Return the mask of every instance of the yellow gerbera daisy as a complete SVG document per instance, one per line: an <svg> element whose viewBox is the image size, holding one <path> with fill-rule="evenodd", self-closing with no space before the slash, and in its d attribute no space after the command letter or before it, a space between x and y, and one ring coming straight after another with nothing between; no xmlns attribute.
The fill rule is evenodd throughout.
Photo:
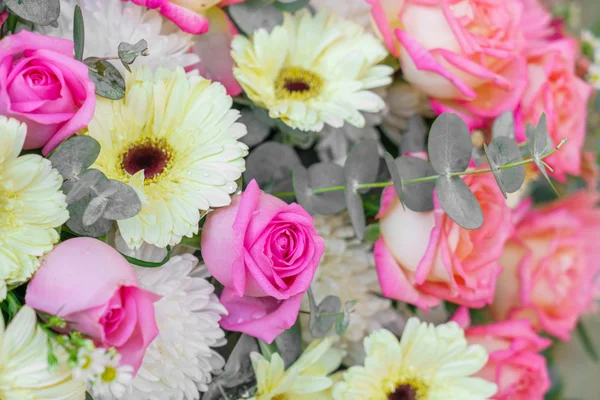
<svg viewBox="0 0 600 400"><path fill-rule="evenodd" d="M278 353L274 353L269 361L257 353L251 353L251 358L257 381L257 392L251 400L326 400L331 399L330 389L334 381L327 376L340 366L342 355L340 351L331 348L334 341L333 336L324 339L313 341L296 362L285 371L283 360Z"/></svg>
<svg viewBox="0 0 600 400"><path fill-rule="evenodd" d="M59 235L55 228L61 226L68 218L67 206L65 196L60 190L63 181L57 170L53 169L50 161L40 156L32 154L19 157L25 140L27 126L14 119L0 116L0 301L6 297L7 286L23 282L30 278L40 265L39 257L50 251L59 239Z"/></svg>
<svg viewBox="0 0 600 400"><path fill-rule="evenodd" d="M376 331L364 340L366 356L364 366L352 367L344 373L344 381L337 383L333 390L333 399L338 400L397 400L401 399L414 400L480 400L487 399L495 393L497 389L495 384L479 378L469 377L478 371L486 364L488 357L483 347L477 345L467 346L463 331L453 322L437 326L421 322L416 318L410 318L400 341L387 330Z"/></svg>
<svg viewBox="0 0 600 400"><path fill-rule="evenodd" d="M89 126L89 134L101 144L100 155L92 167L103 171L108 178L122 181L135 189L142 201L142 211L134 217L118 222L121 234L129 247L135 250L145 242L161 247L178 244L184 235L190 237L197 232L202 210L230 205L230 195L237 190L236 181L245 169L244 157L248 154L248 147L237 140L246 133L245 125L236 122L240 112L231 109L232 103L223 86L200 77L187 77L182 68L173 71L160 69L153 75L149 69L143 68L128 75L125 97L117 102L98 98L94 117Z"/></svg>
<svg viewBox="0 0 600 400"><path fill-rule="evenodd" d="M286 13L283 25L275 27L270 33L260 28L250 39L239 35L232 41L232 55L235 61L234 75L252 101L269 111L270 118L279 118L291 127L305 131L321 131L325 123L334 127L341 127L345 121L357 127L363 127L366 119L359 111L378 112L385 107L384 101L377 95L368 90L391 83L392 67L378 64L387 56L387 52L377 38L367 32L359 25L322 12L313 17L307 10L291 15Z"/></svg>
<svg viewBox="0 0 600 400"><path fill-rule="evenodd" d="M58 365L51 368L48 363L48 336L38 324L35 312L27 306L23 306L5 330L4 320L0 314L0 399L7 400L80 400L85 399L85 384L81 381L74 380L66 362L67 355L63 349L57 345L53 346L53 351L59 361Z"/></svg>

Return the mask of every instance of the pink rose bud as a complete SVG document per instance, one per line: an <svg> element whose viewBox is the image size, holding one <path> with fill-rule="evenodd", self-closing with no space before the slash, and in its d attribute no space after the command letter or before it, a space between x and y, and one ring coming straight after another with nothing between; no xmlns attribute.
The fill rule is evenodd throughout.
<svg viewBox="0 0 600 400"><path fill-rule="evenodd" d="M589 310L594 301L597 279L600 268L600 247L597 242L600 235L600 210L596 206L600 197L597 193L580 192L569 197L552 203L542 208L528 211L518 223L513 237L507 242L500 262L503 268L497 282L495 299L490 308L496 320L528 318L535 329L544 331L564 340L569 340L570 334L582 314Z"/></svg>
<svg viewBox="0 0 600 400"><path fill-rule="evenodd" d="M260 190L254 179L242 194L234 197L230 206L217 210L208 216L202 232L202 246L203 258L209 271L225 287L220 300L230 314L221 320L221 325L227 330L243 332L271 343L275 337L295 323L303 296L311 283L324 250L324 241L317 233L311 216L298 204L289 204Z"/></svg>
<svg viewBox="0 0 600 400"><path fill-rule="evenodd" d="M393 187L387 187L382 196L379 214L381 235L375 244L374 253L376 267L383 294L387 297L413 304L424 309L440 304L441 299L470 307L482 307L492 302L496 278L501 268L499 262L506 241L512 232L513 226L510 212L492 174L466 175L463 179L476 196L482 208L484 219L482 227L476 230L464 230L447 216L434 195L435 210L421 213L403 209Z"/></svg>
<svg viewBox="0 0 600 400"><path fill-rule="evenodd" d="M498 385L498 392L493 396L493 400L544 400L544 394L550 389L550 384L545 357L537 353L551 346L551 341L537 335L528 321L510 321L470 328L465 331L465 336L469 345L477 344L483 346L489 354L488 363L475 376L494 382Z"/></svg>
<svg viewBox="0 0 600 400"><path fill-rule="evenodd" d="M34 149L43 147L43 154L47 155L64 140L76 132L86 127L93 115L96 102L94 83L89 79L87 65L74 59L73 54L74 45L72 41L38 34L23 30L17 34L3 38L0 47L0 115L11 117L27 124L27 134L24 149Z"/></svg>
<svg viewBox="0 0 600 400"><path fill-rule="evenodd" d="M48 314L62 317L68 324L68 329L76 330L88 336L95 341L97 345L108 348L113 347L122 355L121 363L132 366L136 372L139 369L147 347L159 333L155 318L153 303L161 297L139 288L136 275L132 267L116 250L99 240L90 238L76 238L64 241L43 257L40 268L29 283L26 295L26 304L35 309Z"/></svg>

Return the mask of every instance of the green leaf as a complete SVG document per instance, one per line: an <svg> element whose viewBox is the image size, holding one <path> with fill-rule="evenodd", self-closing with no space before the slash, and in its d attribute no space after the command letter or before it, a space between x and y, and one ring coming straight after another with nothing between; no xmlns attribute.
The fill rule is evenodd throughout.
<svg viewBox="0 0 600 400"><path fill-rule="evenodd" d="M343 335L347 330L350 323L351 314L353 311L352 309L357 301L354 300L350 301L346 301L343 312L337 316L335 324L336 333L339 335Z"/></svg>
<svg viewBox="0 0 600 400"><path fill-rule="evenodd" d="M505 137L514 138L514 119L513 115L511 111L507 111L498 117L494 122L492 128L492 137L494 138Z"/></svg>
<svg viewBox="0 0 600 400"><path fill-rule="evenodd" d="M315 163L310 166L308 170L308 176L309 184L311 189L310 194L310 199L311 209L318 214L327 215L331 215L338 214L345 209L344 194L342 191L333 191L325 193L313 194L312 190L324 188L344 185L345 180L344 169L339 165L332 163Z"/></svg>
<svg viewBox="0 0 600 400"><path fill-rule="evenodd" d="M98 156L101 148L99 143L94 139L88 136L73 136L60 144L48 157L51 162L53 167L58 170L65 180L69 179L80 174L94 163Z"/></svg>
<svg viewBox="0 0 600 400"><path fill-rule="evenodd" d="M86 392L86 395L85 400L94 400L92 396L89 392Z"/></svg>
<svg viewBox="0 0 600 400"><path fill-rule="evenodd" d="M70 181L65 181L63 185L63 191L67 196L66 200L67 204L72 204L80 200L91 193L93 187L102 179L106 179L103 173L95 169L88 169L83 172L77 177L78 179Z"/></svg>
<svg viewBox="0 0 600 400"><path fill-rule="evenodd" d="M536 127L534 127L530 124L527 125L526 132L528 140L528 144L532 159L552 189L557 195L559 194L549 177L544 163L542 159L544 155L548 152L551 142L551 140L547 132L546 116L544 112L540 118Z"/></svg>
<svg viewBox="0 0 600 400"><path fill-rule="evenodd" d="M374 242L379 238L380 234L380 227L379 223L374 223L367 226L364 238L364 240L370 242Z"/></svg>
<svg viewBox="0 0 600 400"><path fill-rule="evenodd" d="M89 57L84 60L84 63L88 66L89 72L89 76L95 85L95 93L100 96L113 100L118 100L124 97L125 93L125 82L119 71L109 62L96 57Z"/></svg>
<svg viewBox="0 0 600 400"><path fill-rule="evenodd" d="M287 368L297 360L301 352L302 343L300 319L298 318L293 326L276 337L274 342L276 345L279 353L283 359L286 367Z"/></svg>
<svg viewBox="0 0 600 400"><path fill-rule="evenodd" d="M11 12L24 19L39 25L46 26L56 22L60 15L60 0L39 0L35 1L31 0L4 0L4 2Z"/></svg>
<svg viewBox="0 0 600 400"><path fill-rule="evenodd" d="M293 190L293 182L292 171L297 167L302 165L301 161L294 148L274 141L267 141L254 148L246 160L246 170L244 173L244 181L249 182L255 178L262 190L275 193L280 192L285 192Z"/></svg>
<svg viewBox="0 0 600 400"><path fill-rule="evenodd" d="M227 7L229 15L236 26L241 31L248 35L252 34L257 30L262 28L271 31L274 27L283 23L283 14L279 9L272 5L265 5L261 7L256 7L256 5L246 3L233 4Z"/></svg>
<svg viewBox="0 0 600 400"><path fill-rule="evenodd" d="M284 12L288 12L293 13L307 7L309 4L310 0L277 0L273 5L280 10Z"/></svg>
<svg viewBox="0 0 600 400"><path fill-rule="evenodd" d="M428 150L430 161L435 171L440 174L446 174L456 172L462 172L466 170L470 162L472 151L472 143L468 127L465 123L458 115L450 113L442 113L434 122L429 133Z"/></svg>
<svg viewBox="0 0 600 400"><path fill-rule="evenodd" d="M74 58L77 60L82 61L83 57L85 38L85 34L84 23L81 8L76 4L74 11L73 33L74 49Z"/></svg>
<svg viewBox="0 0 600 400"><path fill-rule="evenodd" d="M500 136L493 139L489 146L484 144L484 150L496 181L505 198L507 198L507 193L513 193L519 190L524 182L526 172L525 165L519 165L504 169L498 167L518 162L522 160L520 150L516 142L511 138L507 136Z"/></svg>
<svg viewBox="0 0 600 400"><path fill-rule="evenodd" d="M424 212L433 210L434 206L433 201L433 191L435 187L435 180L421 182L408 184L403 185L402 192L403 190L402 200L406 207L415 212ZM421 178L429 176L435 176L436 174L430 163L418 157L407 156L403 156L395 160L400 175L403 181Z"/></svg>
<svg viewBox="0 0 600 400"><path fill-rule="evenodd" d="M341 300L336 296L331 295L324 298L317 307L315 316L312 311L309 320L309 330L314 338L322 338L326 336L334 324L338 314L341 309Z"/></svg>
<svg viewBox="0 0 600 400"><path fill-rule="evenodd" d="M121 42L118 47L118 56L121 61L123 65L127 70L131 72L130 66L135 60L139 56L148 56L148 44L146 40L142 39L134 44L130 44L125 42Z"/></svg>
<svg viewBox="0 0 600 400"><path fill-rule="evenodd" d="M397 196L404 208L403 197L403 188L402 179L399 172L399 168L395 160L392 155L386 152L384 155L384 159L392 180Z"/></svg>
<svg viewBox="0 0 600 400"><path fill-rule="evenodd" d="M194 234L191 238L186 236L183 237L179 244L179 245L186 246L192 248L196 250L201 250L201 230L197 233L199 234Z"/></svg>
<svg viewBox="0 0 600 400"><path fill-rule="evenodd" d="M448 216L461 227L472 230L480 227L483 223L483 214L480 206L476 198L464 181L459 177L440 176L436 181L436 193L442 207Z"/></svg>
<svg viewBox="0 0 600 400"><path fill-rule="evenodd" d="M258 342L261 354L268 360L271 360L272 355L279 352L276 344L274 342L270 344L267 343L261 340L258 340Z"/></svg>
<svg viewBox="0 0 600 400"><path fill-rule="evenodd" d="M167 253L162 261L158 262L151 262L142 260L132 257L126 255L122 253L121 254L128 262L137 266L148 268L155 268L160 267L169 262L171 255L171 246L166 246Z"/></svg>
<svg viewBox="0 0 600 400"><path fill-rule="evenodd" d="M583 322L584 321L579 320L576 327L576 332L579 339L584 349L591 359L597 364L599 360L598 354L595 348L595 346Z"/></svg>

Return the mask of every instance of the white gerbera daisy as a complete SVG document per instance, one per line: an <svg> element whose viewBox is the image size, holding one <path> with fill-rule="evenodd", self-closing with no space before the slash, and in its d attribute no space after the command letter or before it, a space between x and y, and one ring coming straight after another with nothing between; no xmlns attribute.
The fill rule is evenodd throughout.
<svg viewBox="0 0 600 400"><path fill-rule="evenodd" d="M65 223L68 218L67 206L64 195L60 190L63 180L59 173L53 168L49 160L33 154L26 155L19 157L26 137L27 126L14 119L0 116L0 301L6 297L7 286L18 284L30 278L40 265L39 257L50 251L60 238L55 228Z"/></svg>
<svg viewBox="0 0 600 400"><path fill-rule="evenodd" d="M85 386L83 382L73 379L70 370L67 365L67 353L58 345L53 345L53 351L59 362L55 367L51 368L48 364L48 336L38 324L36 315L33 309L24 306L6 328L3 319L0 314L0 399L7 400L82 400L85 396Z"/></svg>
<svg viewBox="0 0 600 400"><path fill-rule="evenodd" d="M305 10L292 15L286 13L283 25L275 27L270 33L263 29L256 31L251 39L237 35L232 42L232 55L236 64L234 75L252 101L269 111L271 118L279 118L291 127L306 131L321 131L325 123L334 127L341 127L345 122L360 127L365 126L365 118L359 111L378 112L386 106L380 96L368 90L391 83L393 69L385 65L378 65L387 55L387 51L377 39L355 23L322 12L313 17Z"/></svg>
<svg viewBox="0 0 600 400"><path fill-rule="evenodd" d="M73 40L73 30L74 8L78 3L81 7L85 29L85 37L84 58L92 56L97 57L117 57L118 47L121 42L133 44L142 39L147 40L149 56L138 57L134 64L136 68L147 66L153 70L162 67L173 69L177 67L190 67L199 61L199 57L189 51L193 44L193 36L176 29L171 33L165 33L165 21L156 10L150 10L122 0L61 0L61 12L57 27L47 26L40 26L36 28L43 34ZM122 72L126 71L119 60L112 63Z"/></svg>
<svg viewBox="0 0 600 400"><path fill-rule="evenodd" d="M95 114L88 128L89 134L101 143L101 153L92 168L100 169L108 177L128 184L136 190L142 203L142 210L134 217L118 222L121 234L130 248L137 248L145 242L161 247L178 244L184 236L192 237L197 231L202 211L231 204L230 194L237 190L236 181L245 169L244 157L248 154L248 147L237 140L246 133L245 125L235 122L239 117L239 111L231 109L232 102L222 85L197 77L187 77L181 68L174 71L159 69L153 76L149 69L144 68L128 74L125 98L117 101L98 98Z"/></svg>
<svg viewBox="0 0 600 400"><path fill-rule="evenodd" d="M190 254L172 257L168 263L159 268L146 268L134 266L141 287L163 296L154 305L159 334L147 349L141 367L128 390L127 400L195 400L199 398L199 393L207 390L212 378L212 374L222 369L225 363L223 359L213 348L225 345L224 333L218 323L226 311L214 293L214 287L206 279L208 273L204 266L199 264L198 259ZM166 251L147 244L136 251L128 250L118 234L115 244L118 250L129 256L148 261L159 261L165 258ZM104 395L100 400L108 400L113 398Z"/></svg>
<svg viewBox="0 0 600 400"><path fill-rule="evenodd" d="M386 330L374 331L364 342L366 357L364 365L350 368L343 374L344 380L336 384L333 390L333 399L338 400L378 400L397 399L420 400L484 400L492 396L498 390L495 384L479 378L471 377L487 363L488 356L484 348L478 345L468 346L462 329L455 323L451 322L437 326L421 322L416 318L410 318L400 341L390 332Z"/></svg>

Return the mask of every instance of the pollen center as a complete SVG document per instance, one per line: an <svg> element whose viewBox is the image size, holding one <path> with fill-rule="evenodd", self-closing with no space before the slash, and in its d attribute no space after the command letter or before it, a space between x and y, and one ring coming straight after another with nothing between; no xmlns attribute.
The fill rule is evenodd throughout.
<svg viewBox="0 0 600 400"><path fill-rule="evenodd" d="M172 156L172 149L164 139L145 139L129 146L123 153L121 159L121 164L123 171L132 176L143 169L145 180L153 180L158 177L169 168Z"/></svg>
<svg viewBox="0 0 600 400"><path fill-rule="evenodd" d="M303 68L297 67L288 67L281 71L275 85L277 99L307 100L320 94L323 84L323 79L317 74Z"/></svg>
<svg viewBox="0 0 600 400"><path fill-rule="evenodd" d="M423 400L427 398L427 394L428 388L426 384L419 379L411 379L401 378L396 384L393 390L388 393L388 400Z"/></svg>

